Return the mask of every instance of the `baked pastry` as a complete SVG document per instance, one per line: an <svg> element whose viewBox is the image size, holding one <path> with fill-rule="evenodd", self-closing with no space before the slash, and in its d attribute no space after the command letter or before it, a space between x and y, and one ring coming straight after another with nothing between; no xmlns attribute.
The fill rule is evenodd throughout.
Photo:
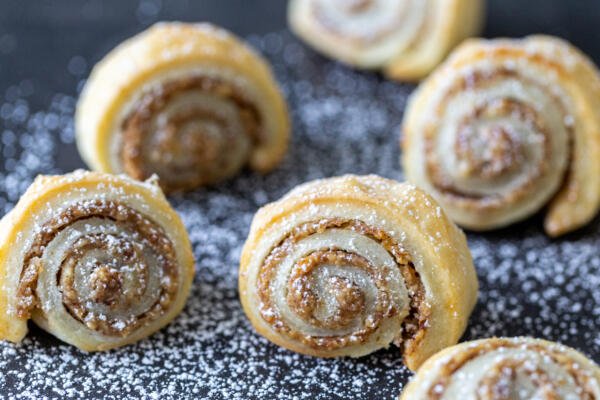
<svg viewBox="0 0 600 400"><path fill-rule="evenodd" d="M62 176L39 176L25 193L12 211L0 221L0 339L19 343L27 333L27 321L31 318L42 328L64 341L87 351L105 350L132 343L149 335L166 325L181 311L188 296L194 273L194 260L186 231L179 217L170 206L155 181L139 182L126 177L93 172L78 171Z"/></svg>
<svg viewBox="0 0 600 400"><path fill-rule="evenodd" d="M319 51L331 57L359 68L380 69L390 78L401 80L417 80L423 78L442 61L452 48L468 37L477 35L482 28L484 0L290 0L288 10L288 18L290 27L297 35Z"/></svg>
<svg viewBox="0 0 600 400"><path fill-rule="evenodd" d="M550 236L558 236L583 226L596 215L600 206L600 113L600 79L597 69L587 57L563 40L546 36L534 36L523 39L471 40L460 46L439 69L430 76L412 97L404 119L403 162L406 178L431 193L458 224L473 230L485 230L502 227L524 219L548 205L544 228Z"/></svg>
<svg viewBox="0 0 600 400"><path fill-rule="evenodd" d="M569 347L544 340L528 338L492 338L463 343L446 349L432 357L420 368L417 374L405 389L401 396L403 400L486 399L560 399L600 399L600 368L580 353Z"/></svg>
<svg viewBox="0 0 600 400"><path fill-rule="evenodd" d="M375 176L347 176L314 181L297 187L281 199L260 209L254 218L249 235L242 252L239 279L240 298L245 312L258 333L278 345L303 354L322 357L348 356L359 357L394 344L400 348L407 366L414 370L430 356L445 347L456 344L464 330L477 298L478 282L464 234L451 222L433 199L415 187Z"/></svg>
<svg viewBox="0 0 600 400"><path fill-rule="evenodd" d="M289 121L285 102L265 60L229 32L209 24L160 23L117 46L95 67L81 94L76 113L76 133L79 152L90 168L103 172L125 173L141 181L156 173L165 191L180 191L218 182L234 175L245 165L258 172L267 172L275 167L286 153L289 131Z"/></svg>

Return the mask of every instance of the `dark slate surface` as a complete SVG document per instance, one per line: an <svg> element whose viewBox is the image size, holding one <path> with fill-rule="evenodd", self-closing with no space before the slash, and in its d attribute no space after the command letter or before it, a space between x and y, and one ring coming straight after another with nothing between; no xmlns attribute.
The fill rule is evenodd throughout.
<svg viewBox="0 0 600 400"><path fill-rule="evenodd" d="M71 116L78 89L92 66L115 44L159 20L212 21L246 37L270 59L293 110L294 138L288 155L280 169L263 178L247 172L228 183L170 199L187 224L198 261L198 274L189 303L181 317L163 331L134 346L107 353L89 355L67 346L34 327L22 346L0 343L0 397L219 398L394 398L411 374L403 368L394 348L357 360L322 360L299 356L277 348L253 333L240 308L237 296L236 279L238 257L254 211L265 202L275 200L296 184L311 179L345 173L375 173L402 180L397 142L404 104L413 86L382 81L377 75L353 71L314 54L285 31L285 2L280 0L145 1L14 1L0 1L0 211L8 211L37 173L66 172L84 166L75 149ZM481 284L480 299L464 339L501 335L531 335L564 342L600 361L600 225L598 218L588 228L558 240L548 240L542 233L539 215L515 227L483 235L468 234ZM566 37L600 63L600 43L597 32L600 21L600 4L595 0L490 0L486 37L547 33Z"/></svg>

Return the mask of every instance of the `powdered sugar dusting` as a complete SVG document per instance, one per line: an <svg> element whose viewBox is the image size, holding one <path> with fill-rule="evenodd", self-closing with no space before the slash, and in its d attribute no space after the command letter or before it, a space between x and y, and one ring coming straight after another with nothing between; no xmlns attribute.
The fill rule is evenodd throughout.
<svg viewBox="0 0 600 400"><path fill-rule="evenodd" d="M292 144L285 161L274 173L263 176L247 172L225 184L170 198L188 228L197 262L198 273L185 311L166 328L141 343L105 353L87 354L63 343L34 327L21 346L0 342L0 389L5 396L68 398L93 397L173 398L180 397L226 399L269 398L294 399L365 398L395 398L411 373L404 368L394 347L363 358L326 360L301 356L279 348L254 333L240 306L237 290L237 267L243 243L256 208L276 199L295 186L308 180L347 173L375 173L395 179L403 179L399 164L399 129L405 102L413 87L384 81L372 74L356 72L315 55L286 33L272 33L262 37L249 37L251 44L268 57L290 103L294 126ZM499 335L531 335L563 342L600 361L600 223L598 219L585 230L554 242L543 235L540 221L530 221L514 228L484 235L468 234L481 285L480 299L465 336L470 339ZM84 164L64 166L65 152L74 152L72 116L75 98L57 94L46 111L31 110L28 100L31 89L25 81L6 93L0 105L0 137L3 153L0 180L0 208L7 212L38 173L63 173ZM79 64L90 66L89 59Z"/></svg>

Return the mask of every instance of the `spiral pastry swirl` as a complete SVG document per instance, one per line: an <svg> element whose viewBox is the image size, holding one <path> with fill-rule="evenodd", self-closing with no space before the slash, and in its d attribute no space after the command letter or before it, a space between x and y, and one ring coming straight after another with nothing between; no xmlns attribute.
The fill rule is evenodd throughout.
<svg viewBox="0 0 600 400"><path fill-rule="evenodd" d="M530 338L494 338L462 343L444 350L432 357L421 367L413 380L408 384L400 398L407 400L436 400L455 399L468 400L472 399L491 400L513 399L588 400L600 399L600 368L585 356L571 348L555 343L543 340Z"/></svg>
<svg viewBox="0 0 600 400"><path fill-rule="evenodd" d="M16 342L21 341L27 332L27 321L30 317L40 326L64 341L88 351L104 350L128 344L147 336L165 325L180 312L188 295L194 271L191 247L184 228L178 216L171 208L155 182L141 183L124 177L79 171L63 176L38 177L16 206L0 223L3 237L0 246L0 276L3 286L0 296L0 338Z"/></svg>
<svg viewBox="0 0 600 400"><path fill-rule="evenodd" d="M415 369L429 356L444 347L457 343L476 300L478 284L464 235L444 214L432 199L416 188L375 176L348 176L315 181L300 186L278 201L259 210L254 219L249 236L243 250L239 275L240 295L245 312L258 332L276 344L300 353L322 357L351 356L358 357L388 346L392 343L400 347L409 368Z"/></svg>
<svg viewBox="0 0 600 400"><path fill-rule="evenodd" d="M206 24L161 23L126 41L108 54L94 69L82 93L76 112L77 143L82 156L90 167L103 172L124 173L142 181L154 174L159 175L161 186L167 191L180 191L215 183L233 176L246 165L260 172L266 172L274 168L286 153L289 125L285 102L265 61L247 46L225 30Z"/></svg>
<svg viewBox="0 0 600 400"><path fill-rule="evenodd" d="M291 28L296 34L318 50L331 57L360 68L381 69L391 78L402 80L418 80L428 74L436 65L440 63L452 48L466 38L478 34L482 22L484 0L293 0L289 3L288 18Z"/></svg>
<svg viewBox="0 0 600 400"><path fill-rule="evenodd" d="M552 37L537 36L518 40L474 40L464 43L413 95L404 119L403 164L407 179L430 192L458 224L473 230L486 230L505 226L524 219L548 205L544 228L549 235L558 236L583 226L596 215L600 206L600 182L597 178L600 165L600 81L596 68L584 55L564 41Z"/></svg>

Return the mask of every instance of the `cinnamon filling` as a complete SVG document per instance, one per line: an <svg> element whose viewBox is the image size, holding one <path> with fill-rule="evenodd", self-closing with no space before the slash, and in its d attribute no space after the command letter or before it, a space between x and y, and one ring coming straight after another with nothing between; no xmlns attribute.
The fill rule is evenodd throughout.
<svg viewBox="0 0 600 400"><path fill-rule="evenodd" d="M557 389L550 377L543 369L538 367L529 365L526 360L506 360L495 365L484 377L481 382L478 392L478 398L484 399L505 400L510 400L514 398L515 385L517 381L518 370L525 370L529 375L532 382L536 387L540 399L552 400L556 399L555 394Z"/></svg>
<svg viewBox="0 0 600 400"><path fill-rule="evenodd" d="M409 10L406 6L401 8L394 19L386 24L379 24L376 31L361 35L356 32L349 32L344 28L344 24L336 21L334 17L330 16L325 8L317 1L312 1L312 10L313 18L318 21L320 26L334 35L338 36L340 39L354 41L358 46L367 47L383 40L393 34L404 22L408 15ZM351 1L338 1L337 9L344 12L346 18L358 18L363 14L367 14L374 7L376 2L373 0L353 0ZM412 41L413 43L421 32L418 31ZM427 0L418 0L422 2Z"/></svg>
<svg viewBox="0 0 600 400"><path fill-rule="evenodd" d="M464 179L478 178L490 181L506 180L517 174L522 167L528 163L526 147L532 145L522 140L512 126L502 119L516 120L535 133L540 142L534 145L542 147L543 156L523 180L522 184L509 193L488 196L466 191L457 187L453 177L440 164L439 155L436 149L437 134L435 125L431 125L426 129L425 138L426 169L433 185L441 192L470 208L478 208L493 209L517 202L529 194L536 181L548 171L552 153L549 129L535 108L518 100L509 98L494 98L484 100L469 114L458 123L456 138L454 146L457 162L457 174ZM445 95L435 110L436 120L441 120L450 99L462 91L472 91L506 78L517 78L526 83L547 92L541 85L531 80L520 76L515 70L500 69L491 73L474 71L457 82ZM560 99L548 93L557 105L567 114ZM572 142L573 129L569 124L564 124Z"/></svg>
<svg viewBox="0 0 600 400"><path fill-rule="evenodd" d="M41 305L36 292L39 275L44 266L44 253L48 245L64 230L77 221L98 218L109 220L123 228L123 236L106 233L96 233L81 236L65 254L60 255L62 259L55 281L61 293L64 307L72 316L90 329L112 336L126 336L141 325L157 318L168 310L177 293L178 271L174 246L166 236L162 228L136 210L112 201L93 200L76 203L43 225L24 258L24 266L17 292L17 317L25 319L29 318L33 309ZM147 294L151 260L156 263L160 275L159 290L156 301L139 315L128 315L127 310L141 301ZM90 263L90 275L82 278L84 282L78 282L78 270L85 267L81 263ZM126 318L112 319L102 312L103 307L125 314Z"/></svg>
<svg viewBox="0 0 600 400"><path fill-rule="evenodd" d="M397 316L400 311L393 302L386 274L360 255L336 248L317 250L296 261L287 280L286 303L295 314L313 327L346 331L350 329L351 333L334 336L313 336L297 331L288 325L271 299L271 286L278 267L299 241L309 236L332 229L352 230L379 243L394 259L407 288L410 302L408 314L402 322L402 333L396 340L395 344L402 348L404 355L412 353L424 335L430 313L429 307L425 301L425 290L417 272L408 255L394 239L382 230L367 225L360 221L332 218L303 224L295 228L268 256L261 267L258 279L258 292L261 299L261 317L279 332L312 348L326 350L333 350L367 342L379 328L384 320ZM376 289L376 303L371 312L366 315L367 306L365 294L355 281L334 272L324 277L321 282L315 282L315 273L320 266L350 267L364 272ZM332 297L326 300L319 298L316 288L319 284L321 290Z"/></svg>
<svg viewBox="0 0 600 400"><path fill-rule="evenodd" d="M521 349L536 352L545 356L564 369L571 375L581 390L582 399L594 400L595 398L589 385L590 378L576 361L559 352L541 345L535 345L516 343L509 340L497 339L490 343L486 343L476 347L470 348L456 355L440 367L437 380L433 381L428 392L429 399L438 400L442 398L454 375L467 363L486 353L502 349ZM541 393L545 395L547 399L555 399L555 385L541 368L526 360L504 360L493 366L493 370L486 374L478 389L478 398L500 400L507 398L505 394L513 389L512 384L515 380L517 372L526 372L539 389Z"/></svg>
<svg viewBox="0 0 600 400"><path fill-rule="evenodd" d="M122 278L119 272L107 266L101 266L94 272L90 279L90 283L92 287L92 299L97 303L101 303L110 306L115 305L122 291Z"/></svg>
<svg viewBox="0 0 600 400"><path fill-rule="evenodd" d="M346 12L353 14L357 14L365 11L373 5L373 0L345 0L340 2L341 7L343 7Z"/></svg>
<svg viewBox="0 0 600 400"><path fill-rule="evenodd" d="M202 76L194 76L168 82L144 94L124 120L122 127L123 146L120 155L124 171L131 176L143 180L156 173L161 179L160 183L166 191L186 190L205 184L211 184L226 178L242 166L248 159L252 145L262 141L261 118L259 111L240 89L217 78ZM235 115L224 116L219 110L218 102L224 102L235 109ZM218 105L209 107L193 95L211 96ZM182 100L186 95L191 98Z"/></svg>
<svg viewBox="0 0 600 400"><path fill-rule="evenodd" d="M359 286L345 277L333 275L326 279L324 291L333 295L335 306L334 315L327 315L323 318L319 318L318 313L323 307L324 300L319 298L313 291L312 272L322 265L346 266L351 265L367 272L375 282L376 286L383 292L376 311L378 320L384 317L391 317L396 314L385 290L385 277L377 276L369 262L361 256L340 250L326 251L321 250L312 253L297 262L289 279L287 299L291 309L301 316L313 326L331 329L338 329L346 327L365 311L365 297Z"/></svg>
<svg viewBox="0 0 600 400"><path fill-rule="evenodd" d="M524 145L518 133L505 124L496 123L479 127L474 126L474 122L483 119L492 120L507 116L524 121L529 127L533 131L542 133L540 145L544 147L544 152L547 157L551 151L546 139L547 132L542 121L538 117L535 111L527 105L512 99L494 99L476 108L473 113L462 120L459 125L457 139L455 143L455 151L463 169L463 174L467 176L479 176L488 180L502 178L519 167L524 162L526 157ZM539 176L547 166L546 162L536 172Z"/></svg>

